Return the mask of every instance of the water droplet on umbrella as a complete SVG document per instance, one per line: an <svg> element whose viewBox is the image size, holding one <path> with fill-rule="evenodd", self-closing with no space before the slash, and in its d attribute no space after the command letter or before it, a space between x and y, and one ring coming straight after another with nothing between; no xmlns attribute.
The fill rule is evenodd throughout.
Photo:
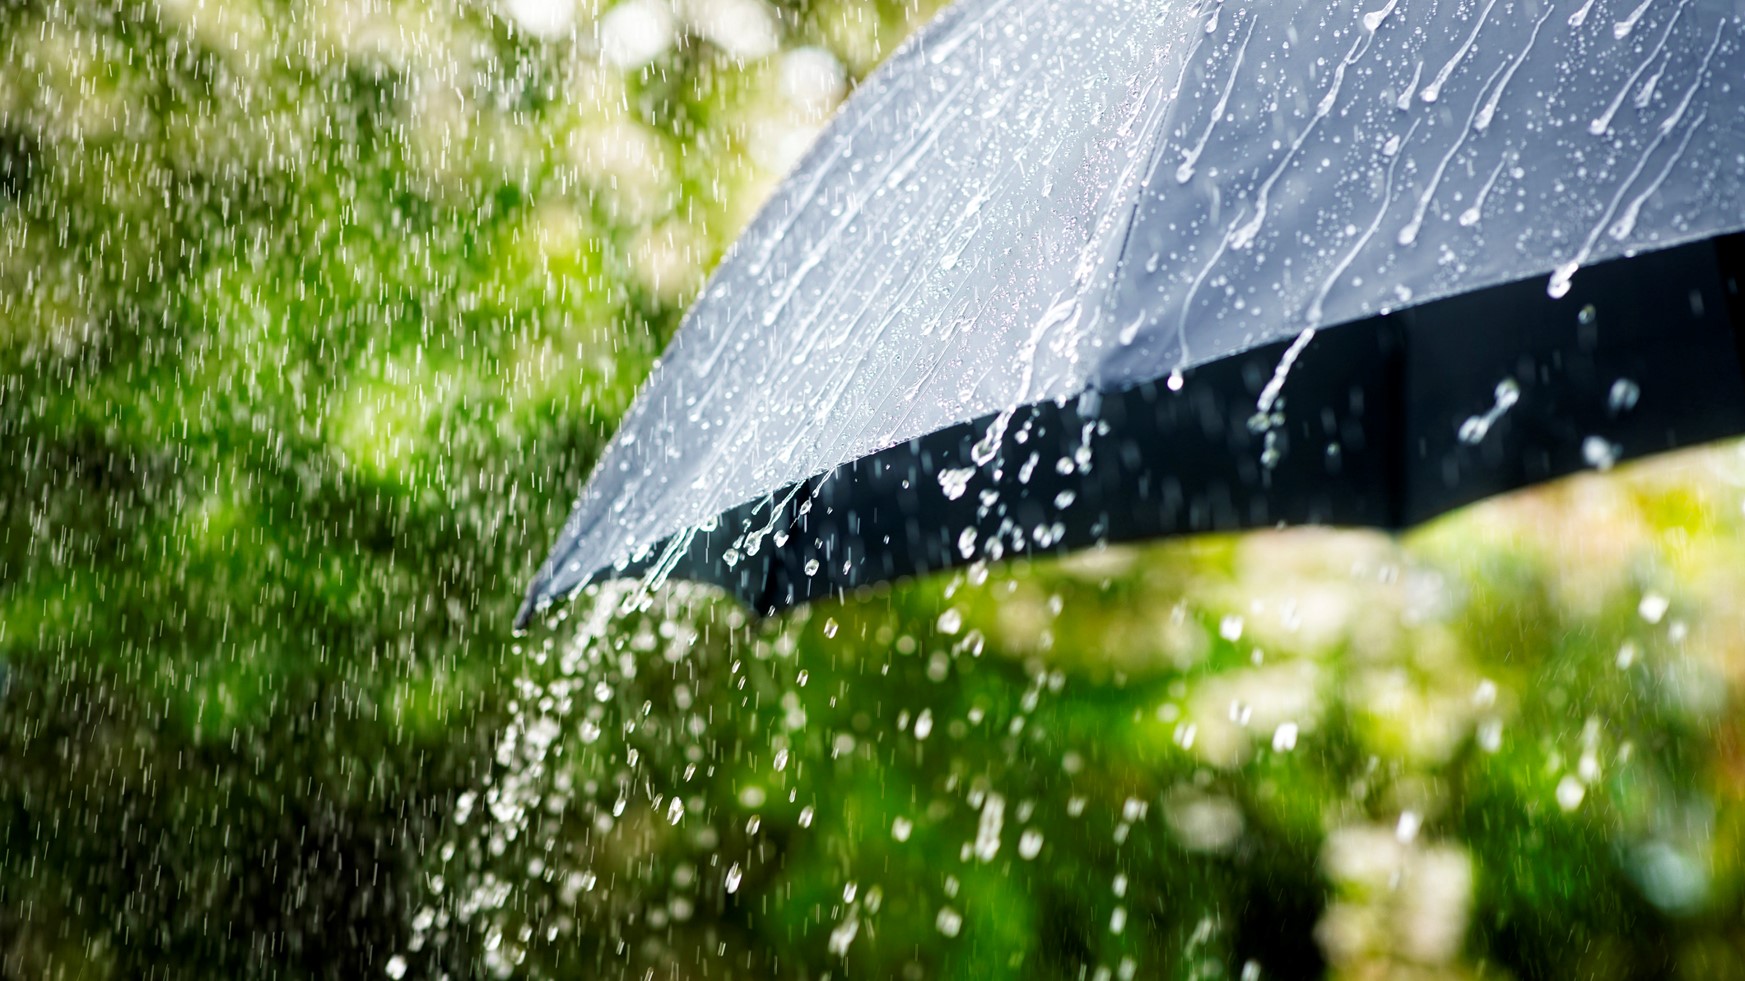
<svg viewBox="0 0 1745 981"><path fill-rule="evenodd" d="M1366 13L1363 17L1363 26L1368 31L1375 32L1397 5L1398 0L1388 0L1385 6L1377 10Z"/></svg>
<svg viewBox="0 0 1745 981"><path fill-rule="evenodd" d="M1624 20L1617 22L1613 25L1613 35L1615 39L1621 40L1625 38L1632 32L1642 16L1647 10L1654 0L1644 0L1641 4L1630 13Z"/></svg>

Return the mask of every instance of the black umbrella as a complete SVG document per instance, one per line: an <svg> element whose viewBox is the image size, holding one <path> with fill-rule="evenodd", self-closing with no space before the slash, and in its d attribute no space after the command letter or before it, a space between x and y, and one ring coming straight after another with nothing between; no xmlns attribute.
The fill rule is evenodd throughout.
<svg viewBox="0 0 1745 981"><path fill-rule="evenodd" d="M521 621L600 576L678 577L721 585L761 612L886 579L984 560L1177 533L1308 523L1404 527L1484 496L1571 472L1745 431L1745 298L1745 8L1733 0L1498 0L1288 4L963 0L899 51L858 92L723 262L623 422L529 592Z"/></svg>

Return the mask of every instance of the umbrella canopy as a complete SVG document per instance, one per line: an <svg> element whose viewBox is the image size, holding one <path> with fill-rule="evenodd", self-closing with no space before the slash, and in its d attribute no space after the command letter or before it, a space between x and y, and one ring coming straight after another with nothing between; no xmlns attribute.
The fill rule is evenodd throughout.
<svg viewBox="0 0 1745 981"><path fill-rule="evenodd" d="M1305 522L1405 526L1478 497L1579 469L1745 430L1740 352L1745 215L1745 7L1734 0L1408 0L1289 4L1098 0L963 0L914 38L865 83L723 261L624 420L530 590L522 620L602 575L676 576L720 584L763 612L866 583L971 561L1181 532Z"/></svg>

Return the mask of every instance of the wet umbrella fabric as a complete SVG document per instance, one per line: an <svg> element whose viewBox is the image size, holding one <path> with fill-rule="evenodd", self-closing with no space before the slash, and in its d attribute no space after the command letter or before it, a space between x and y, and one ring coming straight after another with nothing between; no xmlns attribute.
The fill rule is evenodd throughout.
<svg viewBox="0 0 1745 981"><path fill-rule="evenodd" d="M1739 348L1745 229L1745 9L1733 0L1277 4L966 0L945 11L863 85L723 261L621 425L530 590L521 620L603 575L671 576L719 584L763 612L867 583L979 560L1176 533L1306 522L1403 527L1479 497L1590 466L1745 431Z"/></svg>

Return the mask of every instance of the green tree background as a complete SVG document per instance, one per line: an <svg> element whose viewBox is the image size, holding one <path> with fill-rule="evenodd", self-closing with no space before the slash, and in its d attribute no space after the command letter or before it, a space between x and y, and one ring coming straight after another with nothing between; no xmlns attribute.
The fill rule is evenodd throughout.
<svg viewBox="0 0 1745 981"><path fill-rule="evenodd" d="M27 1L0 4L0 974L15 978L594 977L1745 977L1741 502L1745 463L1737 447L1710 449L1473 508L1405 539L1309 530L1108 550L901 585L759 623L717 598L674 587L609 620L618 593L586 599L569 622L517 640L507 630L525 580L701 278L848 88L932 11L893 3L627 0L614 6L291 0Z"/></svg>

